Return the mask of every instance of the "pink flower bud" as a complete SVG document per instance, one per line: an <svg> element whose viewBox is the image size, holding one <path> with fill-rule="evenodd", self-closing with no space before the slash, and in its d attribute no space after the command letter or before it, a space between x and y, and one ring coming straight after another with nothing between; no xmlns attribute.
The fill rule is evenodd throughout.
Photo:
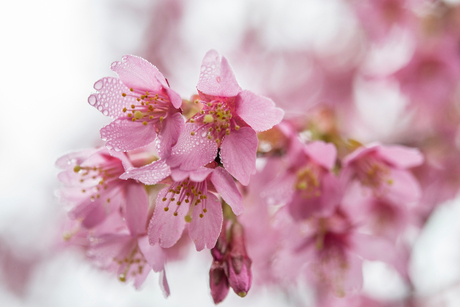
<svg viewBox="0 0 460 307"><path fill-rule="evenodd" d="M211 294L213 298L215 305L223 301L227 295L229 290L229 283L225 272L223 263L214 260L210 270L210 282Z"/></svg>
<svg viewBox="0 0 460 307"><path fill-rule="evenodd" d="M236 294L242 297L245 297L251 286L252 278L251 266L252 262L246 253L244 235L244 230L242 225L238 223L233 223L231 230L231 238L229 256L227 260L226 272L230 285Z"/></svg>

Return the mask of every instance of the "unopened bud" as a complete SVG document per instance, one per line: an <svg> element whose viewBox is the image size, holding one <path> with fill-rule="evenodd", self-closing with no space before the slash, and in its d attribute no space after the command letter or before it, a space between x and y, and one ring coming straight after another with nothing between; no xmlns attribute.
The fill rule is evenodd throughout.
<svg viewBox="0 0 460 307"><path fill-rule="evenodd" d="M222 263L218 261L214 261L211 267L210 272L210 284L211 294L213 298L215 305L223 301L227 295L229 291L229 283Z"/></svg>
<svg viewBox="0 0 460 307"><path fill-rule="evenodd" d="M231 238L230 247L227 270L227 274L230 286L231 286L235 293L242 297L245 297L250 288L252 283L251 260L246 253L244 235L244 230L242 225L237 222L232 225L231 232Z"/></svg>

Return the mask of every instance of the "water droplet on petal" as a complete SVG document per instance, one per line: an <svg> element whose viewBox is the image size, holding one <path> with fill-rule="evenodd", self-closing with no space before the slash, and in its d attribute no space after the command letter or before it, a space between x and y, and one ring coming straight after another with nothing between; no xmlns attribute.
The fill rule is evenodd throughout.
<svg viewBox="0 0 460 307"><path fill-rule="evenodd" d="M96 104L97 100L96 96L94 95L90 95L92 96L89 96L88 100L89 104L94 106Z"/></svg>
<svg viewBox="0 0 460 307"><path fill-rule="evenodd" d="M221 80L220 76L219 75L217 78L216 76L216 80L219 84Z"/></svg>
<svg viewBox="0 0 460 307"><path fill-rule="evenodd" d="M101 90L103 86L103 84L102 80L97 81L94 85L94 89L99 90Z"/></svg>
<svg viewBox="0 0 460 307"><path fill-rule="evenodd" d="M108 110L104 110L103 113L103 115L108 116L108 112L109 114Z"/></svg>

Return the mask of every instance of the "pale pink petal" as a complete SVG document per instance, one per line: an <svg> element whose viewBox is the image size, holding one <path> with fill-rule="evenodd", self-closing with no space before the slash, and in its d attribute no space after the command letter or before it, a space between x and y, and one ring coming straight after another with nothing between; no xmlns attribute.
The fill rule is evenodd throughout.
<svg viewBox="0 0 460 307"><path fill-rule="evenodd" d="M225 169L218 167L214 169L210 179L217 191L222 197L225 201L232 209L232 210L235 215L239 215L244 212L244 207L242 201L242 196L238 190L234 180Z"/></svg>
<svg viewBox="0 0 460 307"><path fill-rule="evenodd" d="M103 141L107 141L106 145L108 149L112 149L116 151L128 151L143 147L154 141L156 136L155 126L152 124L145 126L140 122L133 122L129 120L122 119L124 120L117 119L104 127L100 130L100 134Z"/></svg>
<svg viewBox="0 0 460 307"><path fill-rule="evenodd" d="M246 90L239 93L236 99L236 113L248 124L256 131L265 131L280 123L284 115L284 110L275 107L275 103L269 98L253 93L250 91Z"/></svg>
<svg viewBox="0 0 460 307"><path fill-rule="evenodd" d="M185 126L184 118L182 116L179 112L175 112L177 113L170 114L165 118L162 124L162 127L158 135L158 153L160 158L164 159L168 157L171 153L172 148L177 142L181 133Z"/></svg>
<svg viewBox="0 0 460 307"><path fill-rule="evenodd" d="M129 88L133 88L143 92L148 91L155 91L157 92L161 90L162 86L166 84L166 81L163 76L154 65L139 57L131 55L126 55L122 57L122 61L117 61L112 63L111 68L113 71L117 73L124 85L125 85Z"/></svg>
<svg viewBox="0 0 460 307"><path fill-rule="evenodd" d="M330 170L334 167L336 159L337 153L336 147L331 143L326 143L322 141L315 141L307 144L304 148L305 153L316 163L322 166L328 170Z"/></svg>
<svg viewBox="0 0 460 307"><path fill-rule="evenodd" d="M366 155L376 151L378 145L372 145L374 146L363 147L365 146L360 147L355 150L350 154L345 157L344 158L342 161L342 166L344 167L348 165L354 161Z"/></svg>
<svg viewBox="0 0 460 307"><path fill-rule="evenodd" d="M164 270L163 269L160 273L160 277L159 281L160 287L163 293L163 296L166 298L170 296L170 290L166 275L166 271Z"/></svg>
<svg viewBox="0 0 460 307"><path fill-rule="evenodd" d="M396 146L384 146L378 147L377 152L384 160L395 166L399 168L409 168L417 166L422 164L424 160L422 153L418 149L394 145Z"/></svg>
<svg viewBox="0 0 460 307"><path fill-rule="evenodd" d="M73 168L73 166L78 165L80 164L97 151L100 149L96 149L92 148L76 152L73 152L63 156L56 161L55 165L60 168L63 169Z"/></svg>
<svg viewBox="0 0 460 307"><path fill-rule="evenodd" d="M296 192L292 198L291 202L288 203L289 212L295 221L300 221L308 218L312 216L316 212L320 211L322 202L321 197L317 197L313 196L308 198L303 198L300 192Z"/></svg>
<svg viewBox="0 0 460 307"><path fill-rule="evenodd" d="M238 130L232 130L230 134L223 139L221 150L221 159L225 169L243 185L248 185L250 176L256 172L256 168L255 165L258 141L255 131L249 127L243 127Z"/></svg>
<svg viewBox="0 0 460 307"><path fill-rule="evenodd" d="M93 228L103 222L107 216L107 212L103 205L99 204L97 204L94 206L87 207L93 209L91 210L86 212L86 213L83 220L82 220L81 224L84 228L89 229Z"/></svg>
<svg viewBox="0 0 460 307"><path fill-rule="evenodd" d="M136 98L130 95L123 96L122 94L126 94L130 92L130 90L126 85L125 86L119 78L107 77L99 80L94 84L94 87L98 92L89 96L88 99L88 103L100 111L103 115L112 117L113 118L117 118L124 115L123 108L127 107L133 104L137 103Z"/></svg>
<svg viewBox="0 0 460 307"><path fill-rule="evenodd" d="M141 287L147 278L151 271L149 267L147 266L145 266L140 274L139 273L134 276L134 286L136 290L140 290L141 288Z"/></svg>
<svg viewBox="0 0 460 307"><path fill-rule="evenodd" d="M392 180L390 184L383 183L381 184L385 184L388 189L387 197L394 202L398 204L402 203L405 204L414 202L419 200L422 194L420 185L416 179L409 171L403 170L391 169L390 179Z"/></svg>
<svg viewBox="0 0 460 307"><path fill-rule="evenodd" d="M171 177L176 182L185 180L186 178L190 178L191 181L197 182L201 182L205 180L213 171L213 169L205 167L201 167L197 169L190 171L185 171L178 169L172 169Z"/></svg>
<svg viewBox="0 0 460 307"><path fill-rule="evenodd" d="M161 190L157 197L155 210L148 229L149 242L152 246L157 243L164 248L168 248L174 245L180 238L185 227L185 217L188 212L189 207L187 204L177 205L175 201L170 202L170 199L163 201L170 188L168 187ZM163 210L170 205L167 211ZM175 212L177 212L177 216L173 216Z"/></svg>
<svg viewBox="0 0 460 307"><path fill-rule="evenodd" d="M166 164L165 160L159 160L145 166L138 168L133 168L128 170L119 177L121 179L133 179L138 180L143 183L149 185L156 184L170 175L171 173L170 167Z"/></svg>
<svg viewBox="0 0 460 307"><path fill-rule="evenodd" d="M362 289L363 283L362 260L354 254L348 253L347 256L347 266L345 276L344 285L344 291L346 292L353 291L357 291ZM336 268L339 270L341 268Z"/></svg>
<svg viewBox="0 0 460 307"><path fill-rule="evenodd" d="M163 270L166 262L166 255L161 247L157 244L153 246L149 244L149 240L147 236L143 236L138 238L138 244L139 248L147 262L150 266L155 272L159 272Z"/></svg>
<svg viewBox="0 0 460 307"><path fill-rule="evenodd" d="M181 134L180 135L176 145L172 149L172 153L166 162L173 168L179 168L182 170L194 170L211 162L214 160L217 154L217 146L215 142L207 138L207 131L196 131L198 126L194 124L186 124ZM190 134L195 131L195 136Z"/></svg>
<svg viewBox="0 0 460 307"><path fill-rule="evenodd" d="M133 182L129 182L126 187L126 214L125 216L127 225L130 231L132 236L134 237L146 232L147 220L148 209L149 205L148 200L148 196L144 187L144 185L137 183Z"/></svg>
<svg viewBox="0 0 460 307"><path fill-rule="evenodd" d="M182 99L178 93L166 86L165 85L164 89L166 92L172 105L174 106L174 108L178 109L181 107L182 103Z"/></svg>
<svg viewBox="0 0 460 307"><path fill-rule="evenodd" d="M133 166L131 162L126 153L122 152L118 152L113 150L109 150L110 155L120 160L125 170L127 170L133 168Z"/></svg>
<svg viewBox="0 0 460 307"><path fill-rule="evenodd" d="M219 236L223 221L223 216L221 204L215 195L208 192L207 199L193 208L192 219L189 229L189 233L190 237L195 244L197 252L206 248L210 249L214 247ZM207 212L203 213L203 209L207 209ZM204 217L200 217L201 214Z"/></svg>
<svg viewBox="0 0 460 307"><path fill-rule="evenodd" d="M234 97L242 90L239 86L233 73L225 57L220 57L216 50L209 50L206 54L202 62L201 71L197 87L198 91L211 96L228 97Z"/></svg>

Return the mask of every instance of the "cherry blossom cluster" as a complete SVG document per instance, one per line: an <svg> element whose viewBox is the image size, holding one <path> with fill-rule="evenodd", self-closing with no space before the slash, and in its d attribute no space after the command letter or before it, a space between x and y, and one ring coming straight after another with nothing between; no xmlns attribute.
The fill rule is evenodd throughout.
<svg viewBox="0 0 460 307"><path fill-rule="evenodd" d="M367 49L361 52L371 54L374 47L382 45L396 28L409 33L414 44L412 57L397 70L386 74L366 70L363 60L352 61L340 70L330 68L324 59L306 52L303 56L312 60L316 77L321 80L321 87L314 95L308 79L298 87L286 84L292 80L285 77L275 90L267 84L264 93L275 101L240 87L227 59L213 50L206 53L201 65L196 94L190 99L183 99L154 65L139 57L128 55L110 66L117 76L102 78L94 84L95 93L88 97L88 103L113 121L99 131L105 146L69 154L59 159L60 200L69 208L64 237L68 245L81 246L90 260L103 269L113 272L121 282L132 281L138 289L152 270L160 274L160 285L167 297L170 292L164 268L169 261L184 261L188 245L194 245L197 251L208 250L212 257L209 273L210 294L216 304L224 300L231 287L238 296L245 297L253 284L285 287L302 279L313 289L318 306L387 306L361 295L364 261L381 261L396 271L407 285L412 286L409 264L413 242L410 234L419 233L437 205L455 196L460 186L458 131L460 121L457 90L460 79L459 30L460 10L442 5L422 6L415 1L378 0L374 2L351 1L350 5L363 27ZM353 80L364 79L396 82L408 102L405 108L413 114L408 130L382 142L363 143L350 137L350 128L357 117L353 99ZM298 55L284 54L285 65L299 65ZM313 93L317 103L307 106L305 93ZM263 72L265 68L254 65L254 71ZM277 78L261 73L260 79ZM273 62L279 54L268 55ZM253 43L247 50L257 50ZM415 298L407 297L408 304Z"/></svg>

